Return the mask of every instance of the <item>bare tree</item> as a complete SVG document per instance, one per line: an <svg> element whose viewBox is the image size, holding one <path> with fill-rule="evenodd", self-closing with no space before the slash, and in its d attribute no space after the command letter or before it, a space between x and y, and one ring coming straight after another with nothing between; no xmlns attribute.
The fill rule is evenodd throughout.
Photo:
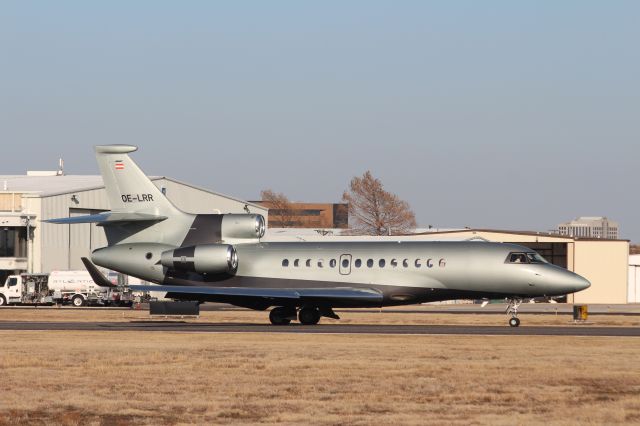
<svg viewBox="0 0 640 426"><path fill-rule="evenodd" d="M415 230L416 226L415 216L408 203L400 199L395 195L384 190L382 182L378 179L374 178L368 170L360 177L354 177L350 183L349 190L344 192L342 200L349 204L349 222L352 233L360 235L393 235L409 233Z"/></svg>
<svg viewBox="0 0 640 426"><path fill-rule="evenodd" d="M277 227L281 227L286 228L295 226L294 216L295 212L289 199L282 193L277 193L270 189L261 190L261 198L262 202L269 210L269 222Z"/></svg>

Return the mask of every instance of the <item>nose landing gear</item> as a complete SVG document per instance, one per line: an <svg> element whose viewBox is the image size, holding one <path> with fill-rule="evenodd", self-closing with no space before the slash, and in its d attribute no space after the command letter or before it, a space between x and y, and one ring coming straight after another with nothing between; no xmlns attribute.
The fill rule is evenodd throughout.
<svg viewBox="0 0 640 426"><path fill-rule="evenodd" d="M509 304L507 308L506 313L512 317L509 320L509 325L512 327L517 327L520 325L520 321L517 317L517 313L518 309L522 302L522 298L515 297L507 299Z"/></svg>

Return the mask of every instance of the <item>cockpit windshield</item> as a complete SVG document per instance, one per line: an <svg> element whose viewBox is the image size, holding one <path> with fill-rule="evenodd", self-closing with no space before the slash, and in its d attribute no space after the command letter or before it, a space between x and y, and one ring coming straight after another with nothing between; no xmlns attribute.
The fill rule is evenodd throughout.
<svg viewBox="0 0 640 426"><path fill-rule="evenodd" d="M509 253L506 263L548 263L542 256L535 252L528 252L524 253Z"/></svg>
<svg viewBox="0 0 640 426"><path fill-rule="evenodd" d="M508 258L508 263L528 263L526 254L524 253L510 253L510 254Z"/></svg>
<svg viewBox="0 0 640 426"><path fill-rule="evenodd" d="M528 258L530 263L549 263L541 255L536 252L528 252L527 255Z"/></svg>

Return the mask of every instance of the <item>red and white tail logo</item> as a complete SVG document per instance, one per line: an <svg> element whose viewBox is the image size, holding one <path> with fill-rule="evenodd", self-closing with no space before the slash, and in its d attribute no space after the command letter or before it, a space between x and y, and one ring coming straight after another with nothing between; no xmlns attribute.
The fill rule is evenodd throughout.
<svg viewBox="0 0 640 426"><path fill-rule="evenodd" d="M116 161L115 162L115 170L124 170L124 165L123 161L119 160L118 160Z"/></svg>

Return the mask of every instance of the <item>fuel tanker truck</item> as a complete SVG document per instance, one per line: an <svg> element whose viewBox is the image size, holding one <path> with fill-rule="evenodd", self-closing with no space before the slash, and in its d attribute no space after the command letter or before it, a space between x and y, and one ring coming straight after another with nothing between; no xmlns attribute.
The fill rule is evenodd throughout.
<svg viewBox="0 0 640 426"><path fill-rule="evenodd" d="M100 285L96 284L89 273L83 270L76 271L53 271L49 274L24 274L8 276L5 282L0 284L0 306L12 304L71 304L77 307L89 305L120 305L124 306L131 305L132 301L131 294L126 287L119 286L114 283L110 285Z"/></svg>

